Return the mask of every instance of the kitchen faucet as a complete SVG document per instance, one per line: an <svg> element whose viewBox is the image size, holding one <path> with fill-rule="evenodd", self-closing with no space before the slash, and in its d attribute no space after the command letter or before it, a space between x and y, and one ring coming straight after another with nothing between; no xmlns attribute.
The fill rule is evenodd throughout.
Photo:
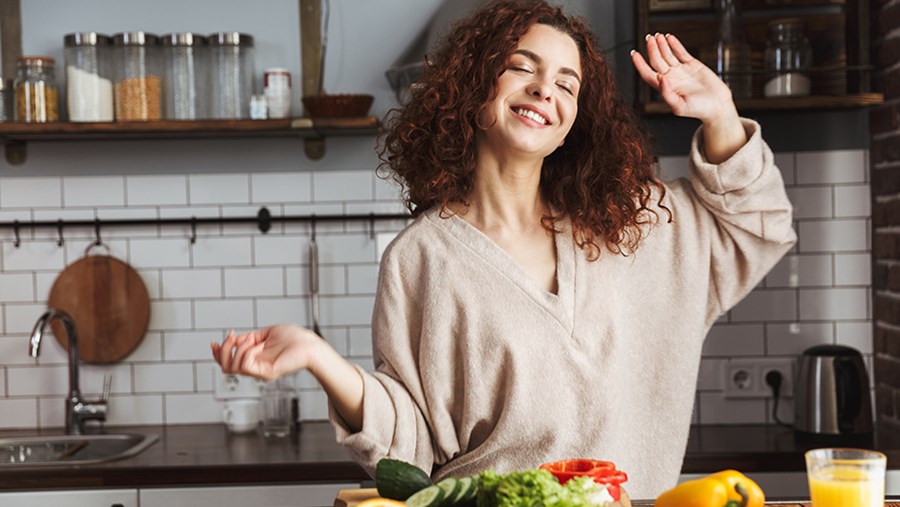
<svg viewBox="0 0 900 507"><path fill-rule="evenodd" d="M78 342L74 322L68 314L60 310L50 308L39 318L35 325L30 338L29 355L34 358L38 357L43 333L48 324L55 319L61 320L68 336L69 392L66 401L66 430L68 434L78 435L84 433L84 421L91 419L105 421L108 409L108 401L111 378L109 374L105 375L102 399L94 401L87 401L82 398L79 388L79 369Z"/></svg>

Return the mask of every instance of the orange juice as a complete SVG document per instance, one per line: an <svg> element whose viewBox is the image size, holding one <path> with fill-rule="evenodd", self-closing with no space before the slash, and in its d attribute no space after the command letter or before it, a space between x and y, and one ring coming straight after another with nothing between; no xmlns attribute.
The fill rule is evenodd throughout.
<svg viewBox="0 0 900 507"><path fill-rule="evenodd" d="M816 473L809 476L809 484L812 503L812 507L882 507L884 500L884 478L870 471L851 466L842 466L838 464L830 467L824 467Z"/></svg>

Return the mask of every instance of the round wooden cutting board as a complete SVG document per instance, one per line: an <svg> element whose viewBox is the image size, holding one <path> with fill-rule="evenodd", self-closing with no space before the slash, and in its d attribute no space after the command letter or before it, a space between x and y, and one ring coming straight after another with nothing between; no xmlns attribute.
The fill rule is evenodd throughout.
<svg viewBox="0 0 900 507"><path fill-rule="evenodd" d="M150 313L150 304L148 292L140 276L132 267L109 255L88 255L67 267L56 279L49 295L48 307L62 310L71 316L74 321L77 334L80 359L92 363L110 363L118 361L130 354L138 345L146 334ZM67 350L69 339L60 320L54 320L51 325L57 341Z"/></svg>

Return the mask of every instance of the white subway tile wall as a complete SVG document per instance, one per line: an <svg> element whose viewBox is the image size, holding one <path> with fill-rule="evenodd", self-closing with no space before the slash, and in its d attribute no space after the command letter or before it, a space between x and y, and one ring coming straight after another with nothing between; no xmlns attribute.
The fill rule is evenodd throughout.
<svg viewBox="0 0 900 507"><path fill-rule="evenodd" d="M220 340L231 328L240 331L285 321L310 327L309 256L310 223L275 224L266 235L249 225L204 225L196 227L196 243L190 243L191 227L104 227L100 233L113 254L137 268L153 302L148 333L135 351L114 365L81 365L81 389L86 394L98 397L105 373L113 374L108 425L207 423L221 421L224 402L214 389L221 375L210 356L209 341ZM865 151L845 150L808 153L777 153L776 158L796 209L795 223L800 239L797 246L744 301L718 320L705 343L693 421L704 423L770 423L772 406L764 399L726 399L723 369L730 358L796 357L808 346L835 342L859 348L871 363L872 346L870 286L869 192ZM254 216L262 205L276 215L396 213L404 211L397 186L365 170L321 172L34 178L0 177L0 221L62 219ZM26 345L33 324L46 306L47 297L59 270L81 258L96 235L92 227L65 229L65 245L59 248L55 229L23 231L21 246L14 248L12 231L0 231L0 428L61 427L68 383L66 351L53 339L45 340L38 360L28 357ZM341 353L364 368L372 368L371 323L380 251L406 221L354 222L318 222L315 228L320 264L320 323L324 337ZM311 375L302 371L295 379L303 420L327 418L327 399ZM667 178L686 175L687 157L662 157L659 162ZM791 399L779 407L780 418L790 420Z"/></svg>
<svg viewBox="0 0 900 507"><path fill-rule="evenodd" d="M796 247L769 273L764 282L716 323L707 338L698 383L699 400L695 410L696 421L706 424L774 423L772 400L731 398L725 396L725 366L729 358L796 358L807 348L822 344L838 344L854 347L862 353L870 365L872 357L871 248L870 238L871 212L867 164L868 153L864 150L837 150L816 152L776 153L775 159L783 175L794 210L794 224L799 237ZM791 422L793 418L793 398L779 400L778 415L781 421ZM686 167L686 157L671 157L679 160L660 159L660 165L668 169Z"/></svg>

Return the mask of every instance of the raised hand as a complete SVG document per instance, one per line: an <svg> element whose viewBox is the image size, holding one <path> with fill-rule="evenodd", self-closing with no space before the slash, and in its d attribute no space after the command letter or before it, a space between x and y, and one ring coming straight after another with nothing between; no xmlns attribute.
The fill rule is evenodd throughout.
<svg viewBox="0 0 900 507"><path fill-rule="evenodd" d="M746 143L747 139L729 88L712 70L691 55L673 34L658 34L646 36L648 61L637 51L631 51L632 62L641 78L657 91L677 116L696 118L703 122L704 152L711 163L720 163L727 159Z"/></svg>
<svg viewBox="0 0 900 507"><path fill-rule="evenodd" d="M631 57L636 70L643 80L660 93L663 99L671 108L674 114L708 121L718 115L723 107L735 110L730 89L713 71L689 53L674 35L655 34L647 36L646 41L649 64L638 51L633 51Z"/></svg>
<svg viewBox="0 0 900 507"><path fill-rule="evenodd" d="M266 380L271 380L292 372L309 367L316 347L324 341L311 331L295 326L282 324L239 335L229 332L222 344L211 343L213 355L225 374L239 374L248 375Z"/></svg>

